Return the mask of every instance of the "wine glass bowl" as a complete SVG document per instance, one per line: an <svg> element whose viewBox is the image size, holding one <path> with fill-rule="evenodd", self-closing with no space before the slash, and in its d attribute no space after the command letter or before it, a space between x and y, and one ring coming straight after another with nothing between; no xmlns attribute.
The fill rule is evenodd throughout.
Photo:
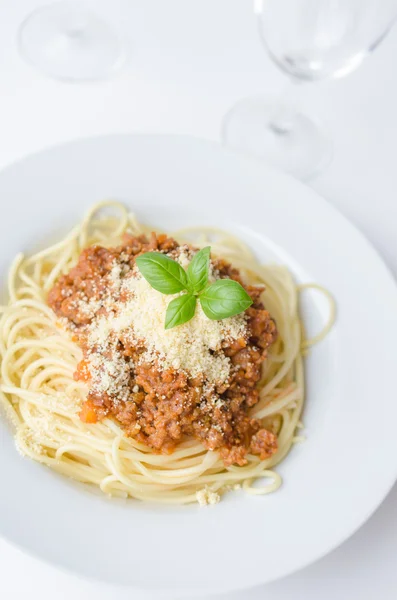
<svg viewBox="0 0 397 600"><path fill-rule="evenodd" d="M278 66L289 75L303 80L312 81L329 77L342 77L357 68L367 55L377 47L393 24L397 14L397 3L393 0L255 0L254 9L257 19L257 24L260 37L269 55Z"/></svg>
<svg viewBox="0 0 397 600"><path fill-rule="evenodd" d="M397 18L397 0L254 0L254 10L259 35L268 54L277 66L294 82L313 82L321 79L341 77L356 69L367 55L375 49L387 34ZM236 150L264 159L299 178L305 180L316 174L330 162L332 155L332 143L317 123L296 109L288 96L288 101L273 102L266 98L251 98L238 102L227 114L223 122L221 135L224 143ZM288 92L291 97L293 85Z"/></svg>
<svg viewBox="0 0 397 600"><path fill-rule="evenodd" d="M107 78L120 68L124 60L124 51L118 35L107 22L90 10L84 3L71 0L62 0L39 8L28 15L19 28L18 37L18 43L20 54L26 61L50 77L66 81L89 81Z"/></svg>

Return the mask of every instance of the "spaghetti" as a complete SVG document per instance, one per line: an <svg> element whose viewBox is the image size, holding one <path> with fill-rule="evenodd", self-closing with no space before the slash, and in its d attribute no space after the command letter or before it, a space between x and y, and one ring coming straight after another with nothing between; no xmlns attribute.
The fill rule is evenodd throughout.
<svg viewBox="0 0 397 600"><path fill-rule="evenodd" d="M98 486L105 494L175 504L216 501L223 492L241 486L250 494L264 494L275 490L281 485L281 477L273 469L286 455L294 442L302 439L297 435L304 401L304 385L303 354L311 344L320 340L331 328L334 318L334 304L330 295L331 316L323 331L312 340L303 340L298 308L299 290L296 286L287 269L277 265L260 265L242 241L219 230L204 228L185 229L172 233L176 239L192 242L199 247L211 243L212 253L229 261L238 269L247 283L266 286L262 296L263 302L277 323L278 339L271 347L263 367L260 385L260 400L250 411L250 417L260 420L263 426L277 434L278 451L265 461L252 454L247 454L247 464L225 466L218 452L208 450L196 439L184 439L170 455L158 454L153 449L126 435L114 420L107 418L95 424L83 423L78 415L87 396L87 383L73 379L76 367L81 358L81 350L71 339L69 333L59 326L56 316L46 303L48 293L60 276L76 264L83 249L96 244L108 247L118 245L124 233L136 236L151 230L138 223L122 204L115 202L103 202L94 206L80 225L74 228L64 240L30 257L17 256L10 270L8 280L9 304L0 308L0 339L1 367L0 400L16 429L16 443L21 453L76 480ZM119 216L102 216L97 213L110 208L119 212ZM253 485L261 477L264 482L260 487Z"/></svg>

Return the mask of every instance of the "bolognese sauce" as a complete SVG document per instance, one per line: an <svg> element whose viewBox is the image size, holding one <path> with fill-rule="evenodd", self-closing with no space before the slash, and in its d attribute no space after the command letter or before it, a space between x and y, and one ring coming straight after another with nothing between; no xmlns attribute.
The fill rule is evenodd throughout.
<svg viewBox="0 0 397 600"><path fill-rule="evenodd" d="M277 435L263 428L259 421L249 416L249 409L259 401L258 385L268 348L277 338L276 325L260 299L262 288L244 284L238 270L222 259L211 258L211 275L213 279L228 278L239 281L254 302L242 315L214 323L198 312L190 324L179 325L172 334L156 327L159 320L157 311L171 299L148 289L135 263L136 257L148 251L156 251L169 255L185 267L197 251L188 244L180 245L167 235L136 236L126 235L121 245L112 249L93 245L82 252L76 266L58 280L48 296L48 304L71 332L84 354L75 374L76 379L87 383L89 389L87 398L81 409L80 418L86 423L95 423L106 417L114 419L127 435L159 452L170 453L189 436L198 439L207 449L219 451L225 465L245 465L247 453L256 454L263 460L277 451Z"/></svg>

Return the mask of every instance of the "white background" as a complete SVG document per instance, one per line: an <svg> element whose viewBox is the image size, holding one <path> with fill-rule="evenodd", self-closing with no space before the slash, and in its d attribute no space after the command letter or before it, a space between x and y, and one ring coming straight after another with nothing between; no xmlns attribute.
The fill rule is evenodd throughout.
<svg viewBox="0 0 397 600"><path fill-rule="evenodd" d="M90 4L117 27L130 52L129 64L116 78L105 82L92 84L63 84L46 78L23 63L18 56L15 40L17 27L29 11L40 4L35 0L1 0L0 5L0 167L44 147L74 138L114 132L159 132L192 134L218 141L222 115L238 98L259 93L278 94L287 82L265 54L257 38L250 0L90 0ZM332 165L310 184L357 225L380 251L391 268L397 275L397 165L396 161L397 101L397 29L394 29L376 52L354 73L344 79L303 86L299 93L302 106L308 113L321 119L335 142L335 156ZM247 592L225 595L226 600L299 598L328 600L349 598L394 600L397 583L397 487L363 528L339 549L310 567L283 580ZM141 599L142 595L126 589L117 589L82 581L39 562L0 540L0 595L6 599L32 598L66 600ZM374 427L381 431L383 415L376 415L376 401L374 397ZM6 209L8 198L0 198L0 207ZM368 432L369 440L377 439Z"/></svg>

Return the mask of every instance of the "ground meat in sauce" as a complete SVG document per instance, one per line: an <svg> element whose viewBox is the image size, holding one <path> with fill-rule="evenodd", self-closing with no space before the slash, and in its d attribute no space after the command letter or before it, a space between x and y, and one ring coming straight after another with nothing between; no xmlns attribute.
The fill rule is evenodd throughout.
<svg viewBox="0 0 397 600"><path fill-rule="evenodd" d="M226 466L234 464L245 465L247 452L258 455L263 460L277 451L277 436L261 426L259 421L248 416L249 409L259 401L259 393L257 387L268 348L276 338L276 326L260 300L261 289L243 284L238 270L225 261L214 258L212 262L220 278L231 278L242 284L253 300L252 306L246 311L248 336L223 345L223 351L233 364L228 382L208 386L204 376L189 378L187 374L173 369L161 370L157 364L138 364L139 355L143 352L142 342L134 346L122 338L118 341L121 357L131 365L128 382L129 398L121 400L106 393L98 394L91 389L81 412L82 421L93 423L105 416L113 417L128 435L160 452L171 453L180 441L189 436L199 439L206 448L219 451ZM92 313L85 308L94 301L97 315L101 310L101 300L109 285L109 275L116 260L125 275L133 268L136 256L144 252L157 250L171 255L179 250L178 242L164 235L152 234L149 238L143 235L136 237L126 235L121 246L114 248L92 246L83 251L77 264L68 274L61 277L49 293L48 303L58 316L66 319L76 341L82 348L85 356L77 368L75 379L90 382L87 360L86 329L92 318Z"/></svg>

